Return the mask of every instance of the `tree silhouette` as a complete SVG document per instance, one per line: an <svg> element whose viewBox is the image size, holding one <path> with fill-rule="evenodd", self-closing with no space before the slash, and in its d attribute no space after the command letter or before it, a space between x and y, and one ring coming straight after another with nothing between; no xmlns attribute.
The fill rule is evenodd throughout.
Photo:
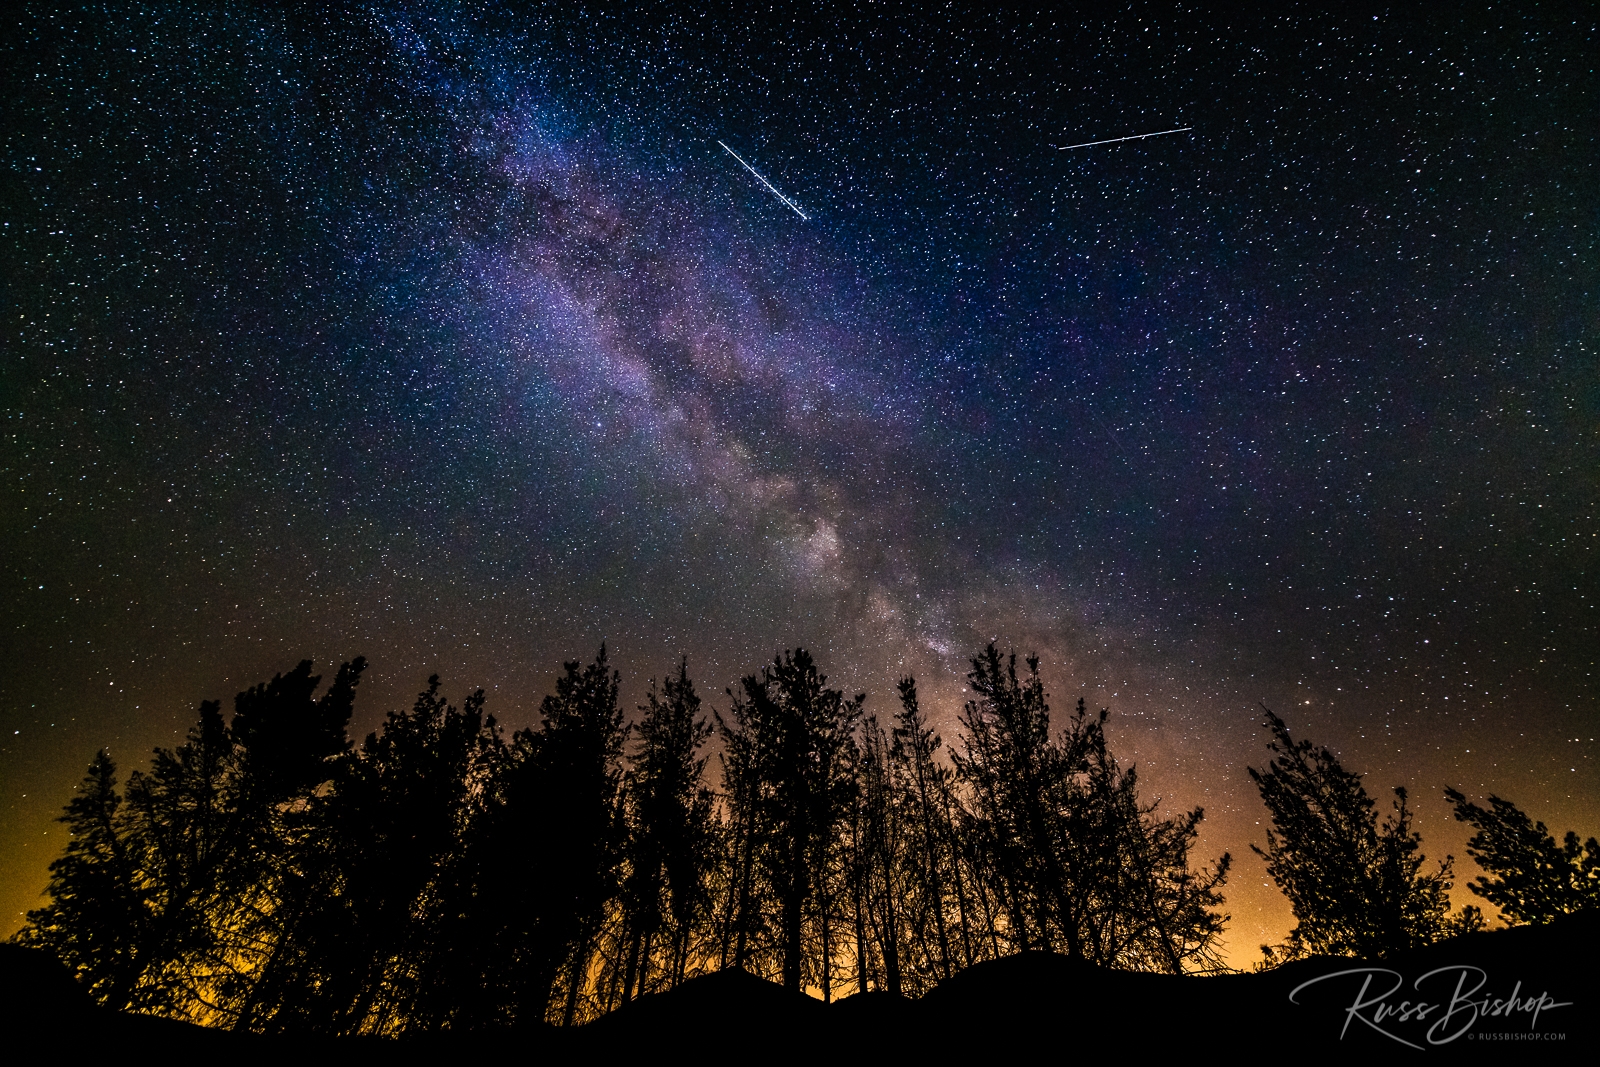
<svg viewBox="0 0 1600 1067"><path fill-rule="evenodd" d="M1460 791L1447 787L1444 794L1453 805L1456 820L1471 824L1476 832L1467 845L1469 853L1490 877L1481 875L1468 885L1472 892L1496 905L1511 923L1545 924L1560 916L1600 908L1600 844L1593 836L1581 844L1575 831L1568 831L1559 845L1542 822L1535 822L1510 801L1491 795L1487 809L1469 801Z"/></svg>
<svg viewBox="0 0 1600 1067"><path fill-rule="evenodd" d="M266 803L246 801L249 780L216 701L205 701L200 707L199 721L176 750L156 749L150 770L130 775L123 832L125 847L136 859L146 912L143 930L141 981L130 991L129 1004L142 1010L184 1011L187 1005L211 1001L214 986L232 979L233 963L223 945L222 931L229 926L256 931L258 888L270 867L264 860L275 851L267 826L276 814Z"/></svg>
<svg viewBox="0 0 1600 1067"><path fill-rule="evenodd" d="M1267 747L1276 754L1265 771L1248 768L1273 821L1266 850L1251 848L1266 859L1269 873L1289 899L1297 924L1283 947L1262 947L1268 961L1312 954L1381 956L1427 944L1477 923L1472 912L1453 923L1448 916L1452 859L1447 856L1433 873L1424 873L1420 835L1414 829L1405 789L1396 786L1394 810L1380 826L1374 804L1355 773L1345 770L1328 749L1292 739L1283 720L1268 710L1266 720L1273 737Z"/></svg>
<svg viewBox="0 0 1600 1067"><path fill-rule="evenodd" d="M224 726L219 703L206 700L183 745L155 751L149 770L134 772L120 801L115 794L109 757L95 763L93 790L81 793L67 813L84 847L68 853L51 906L30 919L30 937L65 938L70 925L87 921L92 912L127 916L118 944L84 958L85 978L106 1004L223 1023L276 941L292 828L303 818L310 793L330 778L365 660L342 664L334 683L320 699L312 699L320 683L307 660L290 672L237 695L233 726ZM63 902L77 901L78 918L60 910ZM105 903L88 909L91 895ZM69 960L73 950L57 949Z"/></svg>
<svg viewBox="0 0 1600 1067"><path fill-rule="evenodd" d="M964 731L962 751L954 754L957 772L970 789L970 805L963 825L979 855L988 888L995 896L1006 925L1001 933L1018 952L1061 945L1069 956L1084 957L1087 914L1073 846L1078 843L1065 823L1079 813L1065 794L1072 777L1086 768L1087 735L1099 725L1076 723L1058 744L1051 741L1049 711L1035 656L1027 658L1028 676L1018 679L1015 654L1003 658L992 642L973 663L967 679L977 698L967 703L960 719Z"/></svg>
<svg viewBox="0 0 1600 1067"><path fill-rule="evenodd" d="M831 906L827 877L834 854L834 829L847 810L847 782L840 773L864 697L846 700L839 690L828 689L809 652L797 649L779 656L758 675L746 675L726 717L716 716L725 747L726 788L735 809L737 870L729 928L734 945L733 966L750 966L757 937L769 933L784 987L798 992L805 976L808 924L819 942L815 976L828 996L832 967Z"/></svg>
<svg viewBox="0 0 1600 1067"><path fill-rule="evenodd" d="M332 1033L393 1032L415 1018L448 1021L450 1009L439 1010L440 978L437 954L458 931L450 928L452 880L458 874L462 832L473 814L472 790L485 752L495 744L494 721L483 715L484 692L471 694L458 711L439 695L439 678L434 675L409 712L390 712L381 732L370 734L359 750L343 761L329 795L315 798L285 875L290 886L279 914L283 933L245 1001L235 1025L243 1029Z"/></svg>
<svg viewBox="0 0 1600 1067"><path fill-rule="evenodd" d="M658 689L653 681L636 730L637 743L624 784L627 827L626 872L621 888L620 960L613 967L621 1001L654 988L671 988L684 980L693 944L708 914L712 868L718 858L713 795L703 782L707 757L699 753L714 729L699 713L701 701L688 677L686 658ZM661 983L652 984L652 965L658 952L661 956Z"/></svg>
<svg viewBox="0 0 1600 1067"><path fill-rule="evenodd" d="M142 952L147 916L134 863L124 841L114 761L105 750L98 752L78 790L58 820L68 826L70 837L63 855L50 864L49 905L29 912L21 937L22 942L51 950L73 971L94 998L119 1009L128 1003L143 960Z"/></svg>
<svg viewBox="0 0 1600 1067"><path fill-rule="evenodd" d="M353 709L355 690L367 662L361 658L341 666L334 682L320 699L312 698L322 679L311 674L312 661L302 661L294 670L237 695L231 731L232 740L240 751L240 803L267 806L328 779L327 760L349 749L346 728Z"/></svg>
<svg viewBox="0 0 1600 1067"><path fill-rule="evenodd" d="M843 778L851 785L845 798L847 805L835 861L836 877L842 891L835 896L848 923L849 942L857 991L867 991L873 984L899 992L898 940L899 936L895 902L885 899L893 883L896 854L894 799L889 774L889 741L873 715L864 719L844 753Z"/></svg>
<svg viewBox="0 0 1600 1067"><path fill-rule="evenodd" d="M1188 856L1204 811L1168 818L1157 815L1158 805L1140 805L1135 769L1122 770L1110 752L1104 733L1107 712L1091 718L1082 701L1054 738L1036 656L1027 658L1027 676L1018 678L1015 655L1002 657L992 643L973 663L968 682L976 695L962 713L963 749L954 756L958 776L969 788L962 824L981 892L977 895L992 943L1007 943L1012 950L1057 949L1108 967L1177 972L1220 967L1215 945L1226 918L1215 913L1231 861L1227 854L1209 869L1191 870Z"/></svg>
<svg viewBox="0 0 1600 1067"><path fill-rule="evenodd" d="M482 995L464 1001L462 1023L468 1027L547 1018L569 1026L578 1018L592 954L608 904L616 889L624 829L618 802L622 773L620 762L626 732L617 699L619 676L609 666L603 644L593 663L566 662L554 694L543 699L540 729L518 731L473 845L475 870L482 883L473 901L475 938L482 943Z"/></svg>
<svg viewBox="0 0 1600 1067"><path fill-rule="evenodd" d="M893 755L906 813L905 861L921 875L911 880L902 911L908 918L908 944L916 954L918 963L910 970L920 976L919 988L927 988L976 961L972 931L974 923L962 867L963 852L957 839L953 772L937 758L943 740L930 728L920 707L914 678L906 677L897 684L901 707L895 718Z"/></svg>
<svg viewBox="0 0 1600 1067"><path fill-rule="evenodd" d="M1221 968L1216 945L1227 918L1213 911L1223 903L1220 891L1232 863L1227 852L1212 867L1191 871L1188 858L1204 813L1199 806L1179 817L1159 817L1157 804L1140 805L1136 769L1121 770L1106 744L1103 729L1084 730L1085 710L1080 700L1072 732L1085 734L1086 778L1071 831L1083 856L1076 865L1091 887L1086 895L1094 920L1089 925L1096 939L1089 956L1100 963L1129 969L1180 973Z"/></svg>

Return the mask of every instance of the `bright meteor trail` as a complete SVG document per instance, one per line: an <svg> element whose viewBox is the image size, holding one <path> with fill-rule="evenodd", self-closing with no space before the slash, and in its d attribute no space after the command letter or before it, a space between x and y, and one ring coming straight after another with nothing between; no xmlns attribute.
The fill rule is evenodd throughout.
<svg viewBox="0 0 1600 1067"><path fill-rule="evenodd" d="M1085 147L1135 140L1192 130L1192 126L1149 133L1083 143L1065 146L1060 146L1059 150L1066 150L1074 148Z"/></svg>
<svg viewBox="0 0 1600 1067"><path fill-rule="evenodd" d="M731 155L748 171L770 191L804 220L808 220L808 216L791 200L773 186L765 178L728 146L719 140L716 142Z"/></svg>

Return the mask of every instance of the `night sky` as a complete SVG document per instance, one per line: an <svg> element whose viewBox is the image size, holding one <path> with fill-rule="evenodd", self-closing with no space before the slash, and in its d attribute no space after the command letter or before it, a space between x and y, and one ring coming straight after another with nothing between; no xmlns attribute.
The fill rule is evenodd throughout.
<svg viewBox="0 0 1600 1067"><path fill-rule="evenodd" d="M326 673L356 653L372 659L353 729L364 734L438 672L455 698L481 685L508 726L529 725L560 664L608 644L630 704L683 653L708 702L782 648L810 647L834 683L890 713L895 678L912 671L949 742L968 659L988 641L1040 654L1053 707L1109 706L1112 745L1166 808L1206 805L1200 857L1232 850L1230 958L1246 964L1292 920L1247 844L1264 842L1264 811L1243 769L1266 760L1259 701L1363 772L1374 795L1411 786L1429 856L1456 853L1459 882L1476 873L1439 790L1504 794L1556 829L1600 834L1600 580L1600 107L1596 15L1586 5L1454 15L1229 17L1135 6L1084 21L939 8L771 8L369 5L340 14L199 4L32 7L5 17L0 494L0 937L35 906L64 831L52 821L100 746L130 769L184 734L202 698L223 698L309 657ZM1062 152L1056 146L1187 126L1189 132ZM737 152L799 210L765 188L717 142Z"/></svg>

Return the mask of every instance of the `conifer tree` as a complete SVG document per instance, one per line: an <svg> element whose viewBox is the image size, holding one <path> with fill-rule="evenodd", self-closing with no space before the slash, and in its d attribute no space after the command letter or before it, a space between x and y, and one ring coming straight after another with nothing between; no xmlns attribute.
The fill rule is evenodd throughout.
<svg viewBox="0 0 1600 1067"><path fill-rule="evenodd" d="M918 965L912 969L923 976L921 988L928 988L978 959L974 952L973 923L954 815L953 772L936 758L943 739L930 728L920 707L914 678L906 677L897 683L901 706L895 721L893 754L906 808L906 861L922 874L910 884L911 897L906 901L909 943L917 954Z"/></svg>
<svg viewBox="0 0 1600 1067"><path fill-rule="evenodd" d="M1099 728L1087 733L1084 785L1069 832L1077 841L1079 875L1091 887L1085 898L1096 919L1088 926L1097 938L1088 955L1099 963L1126 969L1178 973L1221 968L1216 943L1228 918L1213 911L1223 903L1221 891L1232 863L1227 852L1211 867L1192 871L1188 857L1205 812L1198 807L1179 816L1157 815L1159 804L1141 805L1136 768L1120 769ZM1080 699L1074 725L1086 722L1086 709Z"/></svg>
<svg viewBox="0 0 1600 1067"><path fill-rule="evenodd" d="M964 824L982 858L985 878L1006 918L1005 936L1015 950L1050 949L1059 943L1070 957L1083 957L1085 912L1077 893L1082 888L1069 866L1074 859L1063 819L1072 813L1058 787L1084 766L1084 729L1071 734L1064 746L1051 744L1049 714L1036 657L1027 657L1028 677L1018 679L1015 654L1003 658L992 642L973 662L968 681L977 698L967 703L961 717L964 750L955 755L956 768L970 791L969 817Z"/></svg>
<svg viewBox="0 0 1600 1067"><path fill-rule="evenodd" d="M624 783L628 826L627 873L621 887L623 917L620 958L621 999L625 1000L654 987L650 974L659 954L663 988L672 988L684 979L692 946L699 934L710 903L710 876L718 845L713 824L713 795L703 782L707 756L699 754L713 727L698 713L701 702L688 675L686 658L658 689L653 681L636 733L638 742Z"/></svg>
<svg viewBox="0 0 1600 1067"><path fill-rule="evenodd" d="M1495 905L1512 924L1544 924L1562 916L1600 908L1600 844L1593 836L1580 844L1577 833L1569 830L1559 845L1543 822L1535 822L1512 802L1491 794L1488 809L1473 803L1459 791L1448 787L1444 793L1453 806L1455 818L1475 827L1467 851L1486 873L1469 882L1469 890Z"/></svg>
<svg viewBox="0 0 1600 1067"><path fill-rule="evenodd" d="M618 800L622 771L620 763L626 732L617 699L620 677L609 667L604 644L592 663L566 662L554 694L543 699L541 727L516 733L495 793L473 842L473 870L482 883L473 901L477 937L482 940L482 995L464 1003L462 1025L471 1027L547 1019L569 1026L578 1020L593 954L607 907L615 894L621 857L623 825Z"/></svg>
<svg viewBox="0 0 1600 1067"><path fill-rule="evenodd" d="M1423 871L1425 859L1404 788L1396 787L1393 811L1380 826L1374 804L1362 785L1360 775L1346 770L1328 749L1292 739L1283 720L1267 710L1273 758L1265 771L1248 768L1273 821L1265 850L1251 845L1267 862L1269 873L1288 898L1297 922L1284 947L1262 947L1269 961L1312 954L1381 956L1437 941L1455 930L1448 917L1452 862L1447 856L1431 874Z"/></svg>
<svg viewBox="0 0 1600 1067"><path fill-rule="evenodd" d="M238 746L241 766L239 802L243 805L270 806L329 779L329 759L349 749L346 728L353 710L355 691L367 663L362 656L340 667L335 679L321 698L312 699L322 679L311 674L312 662L304 660L292 671L242 692L235 699L235 714L230 728L233 743Z"/></svg>
<svg viewBox="0 0 1600 1067"><path fill-rule="evenodd" d="M759 960L768 941L761 901L765 899L759 855L768 837L768 805L765 801L766 785L760 774L766 760L758 748L764 739L747 720L751 716L745 704L729 688L731 725L720 713L713 712L722 744L723 791L726 802L727 873L724 880L722 916L719 922L719 969L762 970Z"/></svg>
<svg viewBox="0 0 1600 1067"><path fill-rule="evenodd" d="M1215 944L1226 919L1214 912L1231 862L1225 854L1213 867L1191 870L1189 854L1203 811L1165 818L1138 800L1136 771L1120 769L1105 740L1106 711L1092 718L1080 699L1074 714L1053 737L1037 657L1028 657L1026 678L1017 676L1015 655L1002 658L992 643L974 662L969 681L976 697L963 712L964 744L954 761L969 794L962 818L979 882L977 898L989 938L1018 951L1039 948L1056 950L1109 967L1177 972L1218 967Z"/></svg>
<svg viewBox="0 0 1600 1067"><path fill-rule="evenodd" d="M117 1009L126 1006L142 966L148 916L133 858L126 848L114 760L101 749L59 821L67 825L70 836L63 855L50 864L49 904L29 913L19 940L51 951L75 974L94 999Z"/></svg>
<svg viewBox="0 0 1600 1067"><path fill-rule="evenodd" d="M726 719L717 715L725 750L726 788L734 808L738 870L728 932L735 966L749 966L756 936L770 930L770 948L785 988L799 991L811 955L817 979L827 994L832 970L832 918L827 879L837 854L833 832L848 810L848 779L840 772L864 697L847 700L839 690L828 689L809 652L797 649L776 657L772 665L744 678ZM808 955L807 940L821 943Z"/></svg>
<svg viewBox="0 0 1600 1067"><path fill-rule="evenodd" d="M116 883L129 889L114 896L127 915L115 979L95 986L112 1006L214 1023L227 1022L278 937L289 841L313 791L332 776L331 757L344 749L343 732L365 661L359 658L341 666L334 683L320 699L313 699L320 682L306 660L293 671L238 695L233 726L224 725L218 702L202 702L197 723L177 749L156 749L149 769L134 772L120 801L109 786L95 790L100 818L94 853L115 859ZM56 901L32 922L39 932L62 921ZM108 783L110 765L97 762L99 781ZM71 899L77 890L63 882L61 899ZM88 873L85 853L73 862ZM68 818L87 819L88 808L75 815Z"/></svg>
<svg viewBox="0 0 1600 1067"><path fill-rule="evenodd" d="M315 799L284 876L288 886L279 915L283 935L254 983L236 1025L247 1029L338 1034L398 1031L422 1018L437 1023L451 1019L436 957L459 931L449 928L464 832L473 814L473 795L484 753L494 744L494 721L483 714L484 694L478 689L457 709L440 696L436 674L408 712L390 711L381 731L369 735L359 750L343 759L330 794Z"/></svg>
<svg viewBox="0 0 1600 1067"><path fill-rule="evenodd" d="M136 858L148 910L142 978L128 1003L137 1009L189 1016L197 1005L215 1001L216 983L230 984L233 970L226 934L237 939L257 932L254 889L265 869L264 858L273 851L261 828L272 813L258 806L244 811L240 804L241 764L217 702L204 701L199 710L199 721L177 750L156 749L149 770L130 775L124 829L125 846Z"/></svg>
<svg viewBox="0 0 1600 1067"><path fill-rule="evenodd" d="M862 722L857 765L859 778L854 794L859 815L853 836L858 839L860 891L857 896L858 927L857 952L859 956L875 955L881 963L881 988L899 996L904 991L903 968L906 917L903 904L914 895L911 886L926 874L915 869L906 848L904 779L899 773L901 762L890 736L885 733L874 715ZM863 958L858 969L858 991L864 991L871 958Z"/></svg>
<svg viewBox="0 0 1600 1067"><path fill-rule="evenodd" d="M875 868L878 860L870 827L875 820L869 806L886 798L884 788L872 789L872 779L886 775L886 768L875 775L874 763L881 763L884 754L871 752L873 732L882 740L882 730L871 731L874 721L870 718L862 723L857 736L844 748L842 774L852 784L848 794L848 804L833 858L836 870L829 872L839 884L839 891L832 896L841 906L857 993L869 990L874 982L882 989L885 979L881 967L887 947L868 930L875 924ZM830 938L826 950L832 950L834 939ZM831 996L831 972L828 992Z"/></svg>

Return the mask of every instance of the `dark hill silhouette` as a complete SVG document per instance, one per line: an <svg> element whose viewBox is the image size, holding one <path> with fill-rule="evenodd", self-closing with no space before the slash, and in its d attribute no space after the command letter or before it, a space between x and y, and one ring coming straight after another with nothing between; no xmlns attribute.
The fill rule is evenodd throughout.
<svg viewBox="0 0 1600 1067"><path fill-rule="evenodd" d="M69 971L45 951L0 942L0 1003L16 1020L69 1021L87 1016L97 1010L88 993L74 981Z"/></svg>
<svg viewBox="0 0 1600 1067"><path fill-rule="evenodd" d="M149 1045L189 1051L220 1051L237 1042L233 1035L173 1020L109 1011L98 1006L64 966L43 950L0 942L0 1032L12 1035L30 1035L47 1040L54 1034L72 1049L91 1043Z"/></svg>
<svg viewBox="0 0 1600 1067"><path fill-rule="evenodd" d="M1591 962L1600 948L1600 914L1570 917L1542 927L1529 926L1469 934L1376 961L1323 957L1296 961L1262 973L1183 977L1109 970L1058 955L1033 952L980 963L953 976L915 1004L925 1025L947 1025L960 1018L995 1021L980 1042L991 1046L1053 1044L1070 1034L1095 1035L1111 1043L1154 1044L1173 1049L1198 1041L1246 1042L1260 1048L1301 1046L1308 1042L1331 1053L1410 1055L1448 1053L1453 1058L1520 1056L1533 1043L1547 1063L1580 1058L1595 1038L1594 1011L1600 1004L1600 985ZM1427 1027L1447 1014L1461 972L1444 970L1418 991L1413 983L1438 968L1480 967L1486 982L1477 997L1524 1002L1545 993L1571 1006L1542 1010L1539 1031L1565 1033L1565 1041L1482 1041L1484 1032L1529 1032L1532 1011L1479 1019L1468 1035L1428 1048ZM1381 1020L1391 1038L1360 1021L1375 1014L1369 1007L1345 1028L1347 1010L1360 999L1366 975L1323 977L1358 968L1380 968L1402 975L1405 984L1389 1003L1439 1002L1422 1023ZM1467 1021L1472 1010L1458 1006L1455 1023L1433 1035L1441 1040ZM1374 1000L1393 979L1378 973L1365 994ZM1469 993L1479 976L1470 970L1459 994ZM1289 999L1298 986L1323 978L1299 993L1296 1004ZM1414 1052L1397 1037L1425 1047ZM963 1032L952 1027L948 1036L959 1039Z"/></svg>
<svg viewBox="0 0 1600 1067"><path fill-rule="evenodd" d="M685 1039L697 1040L712 1034L723 1048L768 1048L777 1034L785 1044L813 1049L829 1018L830 1006L806 995L785 990L782 985L734 969L693 978L670 991L644 996L579 1029L582 1045L603 1047L609 1043L642 1047L663 1043L669 1046Z"/></svg>
<svg viewBox="0 0 1600 1067"><path fill-rule="evenodd" d="M543 1027L473 1034L440 1033L403 1038L393 1045L376 1039L286 1039L213 1031L183 1023L105 1011L95 1006L58 963L38 950L0 944L0 1020L9 1034L54 1035L75 1050L100 1041L107 1047L204 1051L256 1058L297 1050L409 1049L415 1052L535 1052L554 1062L586 1059L609 1050L648 1048L654 1055L711 1046L782 1061L829 1052L912 1051L1108 1048L1173 1052L1202 1047L1315 1050L1315 1054L1466 1059L1580 1061L1593 1046L1600 989L1591 964L1600 943L1600 916L1580 914L1551 924L1471 934L1375 962L1327 958L1300 960L1263 973L1189 977L1114 971L1049 953L1028 953L981 963L956 974L918 1001L876 991L827 1004L743 972L727 971L692 979L670 992L647 995L588 1025L563 1030ZM1326 976L1358 968L1379 968L1366 994L1374 999L1394 971L1407 983L1390 1002L1436 1001L1423 1021L1380 1019L1390 1038L1361 1021L1375 1014L1370 1006L1344 1025L1368 975ZM1482 969L1485 983L1475 1008L1460 1007L1438 1038L1466 1025L1470 1015L1499 1006L1502 1015L1479 1018L1460 1039L1427 1048L1426 1026L1445 1017L1462 973L1469 991L1478 972L1444 971L1418 994L1413 983L1432 970L1462 966ZM1561 1041L1519 1039L1532 1031L1533 1006L1546 993L1536 1032L1565 1034ZM1515 1012L1504 1014L1505 1000L1515 991ZM1513 1033L1519 1040L1485 1037ZM1424 1046L1415 1051L1395 1038Z"/></svg>
<svg viewBox="0 0 1600 1067"><path fill-rule="evenodd" d="M248 1059L276 1058L307 1045L319 1049L337 1045L343 1047L382 1046L381 1040L370 1038L306 1041L216 1030L181 1021L105 1009L94 1002L63 965L43 950L0 942L0 1032L13 1039L30 1038L37 1059L49 1055L51 1041L59 1042L59 1051L77 1054L97 1049L121 1053L135 1051L135 1059L165 1055L190 1053Z"/></svg>

